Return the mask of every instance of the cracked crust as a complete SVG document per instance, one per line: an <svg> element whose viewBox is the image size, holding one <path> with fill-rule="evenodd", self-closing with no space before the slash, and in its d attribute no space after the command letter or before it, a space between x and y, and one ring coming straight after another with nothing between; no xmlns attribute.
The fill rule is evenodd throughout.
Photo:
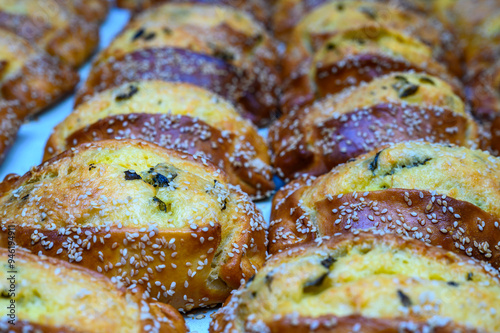
<svg viewBox="0 0 500 333"><path fill-rule="evenodd" d="M325 237L317 244L295 247L272 257L250 282L240 288L216 314L209 332L387 332L495 332L499 330L500 285L497 271L488 265L409 238L380 233L363 233Z"/></svg>
<svg viewBox="0 0 500 333"><path fill-rule="evenodd" d="M9 177L0 187L2 192L0 197L2 229L0 236L0 245L6 246L8 224L15 224L17 229L16 243L34 252L68 261L101 273L115 281L120 278L127 286L141 284L152 298L171 305L181 310L190 310L223 302L230 292L262 266L266 251L266 237L262 215L246 195L227 183L226 175L207 162L197 161L191 156L142 141L126 140L110 140L80 145L44 163L21 177Z"/></svg>

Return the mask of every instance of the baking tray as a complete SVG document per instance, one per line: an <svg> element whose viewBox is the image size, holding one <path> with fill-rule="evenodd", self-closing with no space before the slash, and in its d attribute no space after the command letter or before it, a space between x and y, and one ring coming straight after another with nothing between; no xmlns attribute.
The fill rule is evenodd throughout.
<svg viewBox="0 0 500 333"><path fill-rule="evenodd" d="M74 94L66 98L51 108L38 115L23 125L20 130L15 143L8 154L4 162L0 167L0 180L10 173L24 174L33 166L40 164L42 160L45 145L54 127L62 121L72 111L74 102ZM98 52L107 46L123 28L129 20L130 16L130 12L120 9L112 8L106 20L102 25L100 29L100 43ZM210 316L215 310L202 309L191 312L184 316L187 324L191 332L203 333L208 331L208 327L211 320ZM257 203L258 208L263 212L265 220L269 221L271 206L271 199ZM85 80L90 70L91 62L89 61L79 70L80 76L80 84ZM258 131L262 136L267 137L267 131L265 128Z"/></svg>

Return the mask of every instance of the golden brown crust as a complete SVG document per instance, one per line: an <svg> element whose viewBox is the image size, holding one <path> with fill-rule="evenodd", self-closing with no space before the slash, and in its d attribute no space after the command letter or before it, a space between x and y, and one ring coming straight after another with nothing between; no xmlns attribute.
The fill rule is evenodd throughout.
<svg viewBox="0 0 500 333"><path fill-rule="evenodd" d="M475 72L471 70L465 79L467 99L471 106L471 111L475 117L482 121L490 121L500 115L500 95L499 91L500 85L500 63L498 60L496 63L491 64L488 68L483 70L479 69Z"/></svg>
<svg viewBox="0 0 500 333"><path fill-rule="evenodd" d="M498 313L493 309L500 300L500 288L497 271L488 265L412 239L389 234L358 232L359 233L325 237L317 244L295 247L272 257L250 282L240 288L216 314L210 328L210 332L385 332L495 332L498 328Z"/></svg>
<svg viewBox="0 0 500 333"><path fill-rule="evenodd" d="M317 176L327 172L337 165L389 143L421 139L429 142L448 143L470 147L476 147L478 138L476 125L465 109L464 104L458 96L454 94L450 86L437 78L424 74L407 73L395 73L375 79L367 85L362 85L339 95L328 96L309 107L298 111L293 111L279 119L270 129L270 144L273 151L273 163L279 175L286 179L292 179L303 173Z"/></svg>
<svg viewBox="0 0 500 333"><path fill-rule="evenodd" d="M173 149L193 155L202 160L206 159L226 172L230 183L240 186L242 190L257 199L268 197L274 189L270 167L265 167L258 161L254 162L256 151L247 146L232 134L224 134L219 130L198 119L187 116L138 113L125 115L118 115L105 118L74 133L66 139L65 148L71 148L83 143L111 139L137 139L149 141L169 149Z"/></svg>
<svg viewBox="0 0 500 333"><path fill-rule="evenodd" d="M0 257L4 263L9 262L9 254L15 254L13 264L16 268L16 281L24 287L17 289L1 301L3 306L8 304L12 298L16 301L18 309L15 326L8 323L9 318L4 316L0 324L0 329L10 332L101 332L107 330L119 330L123 332L151 332L176 333L187 332L184 320L180 314L169 305L149 301L142 297L143 290L139 287L127 289L122 286L118 286L102 275L90 270L59 260L43 256L36 256L23 249L18 248L13 252L4 247L0 251ZM2 272L2 288L8 292L9 288L8 283L3 281L9 276L7 272ZM79 311L67 310L79 306Z"/></svg>
<svg viewBox="0 0 500 333"><path fill-rule="evenodd" d="M171 82L189 83L211 91L241 106L243 116L260 125L267 123L273 116L276 111L276 107L267 97L270 92L258 82L246 76L244 72L236 67L220 59L183 49L171 48L152 48L129 53L121 57L103 62L92 69L86 82L77 95L75 103L79 105L93 95L106 89L120 85L127 82L146 80L157 80Z"/></svg>
<svg viewBox="0 0 500 333"><path fill-rule="evenodd" d="M458 80L449 75L446 69L433 58L432 51L428 46L414 38L400 31L380 26L374 26L368 34L365 27L363 27L341 31L325 41L321 47L315 52L314 59L306 62L308 69L298 70L294 67L285 69L283 76L287 78L281 102L285 111L309 104L315 100L329 95L338 93L343 90L391 73L398 72L411 71L430 74L439 77L453 86L456 93L461 94L462 88Z"/></svg>
<svg viewBox="0 0 500 333"><path fill-rule="evenodd" d="M26 40L6 30L0 29L0 57L3 69L4 70L0 70L0 94L2 98L11 101L18 101L23 107L23 112L18 114L22 117L30 116L42 110L52 104L71 91L76 85L78 81L78 74L70 67L31 44Z"/></svg>
<svg viewBox="0 0 500 333"><path fill-rule="evenodd" d="M143 141L125 140L110 140L81 145L46 162L20 178L9 180L1 188L3 192L0 204L3 208L1 220L3 226L13 223L17 226L16 243L35 252L66 260L99 272L115 280L120 277L127 286L135 284L143 285L151 297L183 310L220 303L243 281L251 276L265 262L266 238L263 218L249 198L237 189L227 184L225 175L211 165L179 152L165 149ZM6 235L5 230L0 236L0 243L5 246ZM82 240L74 243L75 237Z"/></svg>
<svg viewBox="0 0 500 333"><path fill-rule="evenodd" d="M375 228L387 232L394 232L482 260L486 260L496 267L500 267L500 245L497 240L500 229L500 214L489 199L489 195L495 195L499 175L497 170L498 160L482 152L422 143L401 143L363 156L358 160L343 165L316 179L301 179L281 190L274 200L269 235L269 253L276 253L298 243L309 243L318 237L329 236L339 233L354 233L361 229ZM447 174L441 174L446 167Z"/></svg>
<svg viewBox="0 0 500 333"><path fill-rule="evenodd" d="M0 27L13 32L44 49L50 54L59 58L71 66L75 67L81 65L93 52L98 43L98 26L97 22L89 22L84 19L73 12L65 4L46 0L41 1L31 0L13 1L15 0L2 0L0 3Z"/></svg>
<svg viewBox="0 0 500 333"><path fill-rule="evenodd" d="M164 3L189 3L196 4L219 5L234 7L247 12L254 16L258 20L266 24L269 19L270 7L267 0L117 0L117 5L120 7L130 9L135 11L139 11Z"/></svg>
<svg viewBox="0 0 500 333"><path fill-rule="evenodd" d="M490 141L488 146L495 155L498 156L500 155L500 116L493 120L490 128L491 134L491 141Z"/></svg>
<svg viewBox="0 0 500 333"><path fill-rule="evenodd" d="M159 81L142 81L127 84L103 91L78 107L60 124L55 129L47 143L44 159L50 158L79 143L100 140L107 138L133 138L147 140L168 148L184 151L203 159L207 159L228 173L231 183L239 186L253 197L258 198L269 196L274 188L267 145L265 141L258 133L256 128L247 120L242 118L231 103L216 95L194 85Z"/></svg>
<svg viewBox="0 0 500 333"><path fill-rule="evenodd" d="M75 14L81 16L86 20L90 22L100 22L104 21L108 14L110 7L110 2L107 0L73 0L69 1L65 0L57 0L61 5L65 6Z"/></svg>
<svg viewBox="0 0 500 333"><path fill-rule="evenodd" d="M0 100L0 166L3 161L9 149L14 142L15 138L20 127L22 122L21 119L21 113L22 108L17 101L11 102Z"/></svg>
<svg viewBox="0 0 500 333"><path fill-rule="evenodd" d="M424 17L412 12L405 11L393 5L364 1L335 1L325 3L305 16L295 28L291 36L287 41L287 48L283 66L283 76L285 80L292 80L292 87L313 85L315 83L293 82L296 78L311 76L308 80L316 80L311 70L316 64L312 61L316 53L338 34L351 30L357 31L364 36L371 36L377 41L378 34L387 30L397 31L403 36L410 36L429 46L432 52L425 57L429 59L445 60L451 72L461 74L461 66L452 36L443 29L438 22L429 21ZM398 68L422 70L422 64L422 47L414 47L413 51L409 46L411 38L405 38L394 38L392 47L402 44L409 44L405 47L399 47L389 52L385 51L385 56L391 55L389 65ZM285 96L285 109L289 109L295 106L290 100L293 96L293 92L291 97ZM428 66L429 71L438 70L442 75L443 71L435 62ZM406 64L398 64L395 58L399 56ZM421 52L418 56L412 56L412 52ZM373 70L371 66L365 70ZM390 49L390 43L385 46ZM359 65L353 62L354 67ZM307 97L307 92L302 92ZM368 49L367 52L375 52ZM380 39L377 43L381 43Z"/></svg>
<svg viewBox="0 0 500 333"><path fill-rule="evenodd" d="M255 122L264 126L276 114L278 102L277 90L279 82L279 75L277 71L278 59L276 43L264 27L246 13L230 7L204 4L180 3L167 3L136 15L122 32L100 55L93 66L119 59L123 59L128 54L132 55L144 51L169 48L182 49L198 54L206 55L220 60L219 71L230 71L232 76L236 76L239 85L244 85L242 93L253 95L255 105L247 105L251 112L256 112ZM193 67L193 60L186 59L186 64L180 64L187 72L189 66ZM201 69L195 65L193 71ZM200 86L211 88L201 83Z"/></svg>

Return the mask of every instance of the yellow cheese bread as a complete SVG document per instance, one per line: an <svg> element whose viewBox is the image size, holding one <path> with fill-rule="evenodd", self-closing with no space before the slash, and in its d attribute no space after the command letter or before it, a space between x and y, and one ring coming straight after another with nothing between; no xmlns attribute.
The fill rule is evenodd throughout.
<svg viewBox="0 0 500 333"><path fill-rule="evenodd" d="M448 333L457 332L498 332L500 328L500 285L497 271L486 264L407 238L391 235L360 233L356 235L335 236L312 245L296 247L271 258L252 280L233 294L224 307L217 312L209 332L320 332L324 333L353 332L373 333L424 332Z"/></svg>
<svg viewBox="0 0 500 333"><path fill-rule="evenodd" d="M220 303L236 288L262 266L266 253L266 237L263 218L249 197L228 183L225 174L206 161L196 160L192 156L139 140L111 140L79 145L34 168L22 177L8 177L0 186L0 221L4 230L0 234L0 246L7 246L7 225L14 224L17 229L16 243L34 253L40 253L74 263L101 273L115 281L119 278L128 287L135 285L142 285L152 298L184 310Z"/></svg>
<svg viewBox="0 0 500 333"><path fill-rule="evenodd" d="M141 295L141 286L135 286L127 289L120 283L114 284L107 278L93 271L70 264L64 261L42 256L36 256L20 248L0 248L0 255L3 269L0 273L2 293L0 304L9 315L14 307L15 316L2 316L0 327L1 332L77 332L88 333L95 332L178 333L187 332L182 316L169 305L149 301ZM8 228L14 237L18 230Z"/></svg>

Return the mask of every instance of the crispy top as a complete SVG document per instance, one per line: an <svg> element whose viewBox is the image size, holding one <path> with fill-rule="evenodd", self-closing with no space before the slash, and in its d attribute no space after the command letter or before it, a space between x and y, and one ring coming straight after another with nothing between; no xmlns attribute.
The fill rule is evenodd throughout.
<svg viewBox="0 0 500 333"><path fill-rule="evenodd" d="M436 62L433 58L433 49L416 38L401 31L382 26L375 29L372 33L366 33L366 29L362 28L358 28L342 31L327 40L315 54L312 68L337 63L345 59L345 57L354 57L361 54L378 54L390 58L406 61L415 66L435 72L446 72L443 66Z"/></svg>
<svg viewBox="0 0 500 333"><path fill-rule="evenodd" d="M171 47L184 48L197 52L216 56L232 63L237 66L249 68L251 63L259 59L266 61L273 61L276 57L272 39L261 24L257 22L247 13L230 7L204 4L180 3L168 3L147 10L134 17L123 32L111 44L100 57L101 61L113 56L120 55L141 49L167 46Z"/></svg>
<svg viewBox="0 0 500 333"><path fill-rule="evenodd" d="M289 329L301 323L304 318L310 318L316 327L330 323L333 332L337 322L341 322L341 318L355 315L362 318L357 321L359 331L364 331L362 327L374 318L402 320L406 323L425 323L435 327L445 326L452 323L460 327L470 327L491 332L500 330L500 314L497 310L500 305L500 285L497 277L498 273L489 266L414 240L392 235L377 235L362 233L357 235L339 236L309 246L294 248L272 257L249 284L238 291L218 313L212 326L217 332L231 326L238 332L264 326L289 316L291 320Z"/></svg>
<svg viewBox="0 0 500 333"><path fill-rule="evenodd" d="M0 304L6 308L10 303L10 298L16 300L17 324L26 328L33 327L58 329L58 331L78 331L83 329L87 332L119 331L124 332L160 332L159 325L170 326L163 318L157 317L149 303L141 298L137 291L137 287L132 291L115 285L108 279L97 273L52 258L34 256L23 250L17 248L15 253L16 279L17 286L12 297L1 297ZM8 278L9 274L5 268L0 274L1 279L0 286L7 294L11 288ZM7 249L0 249L0 258L4 264L9 261L9 253ZM144 328L146 319L152 320L148 330Z"/></svg>
<svg viewBox="0 0 500 333"><path fill-rule="evenodd" d="M249 200L230 189L226 183L225 175L212 166L195 160L189 156L140 141L127 140L119 141L110 140L83 145L62 154L34 169L14 183L2 196L0 204L3 208L2 219L24 221L27 225L59 228L77 225L83 227L95 227L119 224L124 227L147 227L154 225L163 228L183 228L194 224L203 225L216 221L225 225L237 205Z"/></svg>
<svg viewBox="0 0 500 333"><path fill-rule="evenodd" d="M314 185L305 190L302 196L303 203L305 207L326 197L355 192L361 193L381 190L391 188L412 189L434 191L438 194L449 196L453 198L471 203L496 216L500 216L500 209L497 204L500 199L500 160L480 150L473 150L461 147L449 146L419 142L406 142L388 146L384 149L369 153L354 161L341 165L330 172L314 181Z"/></svg>
<svg viewBox="0 0 500 333"><path fill-rule="evenodd" d="M65 150L65 141L71 134L107 117L114 115L138 113L184 115L200 119L209 125L222 131L226 131L253 141L259 157L263 163L269 163L269 159L264 141L258 134L256 128L248 121L242 118L236 110L232 103L217 95L199 87L190 84L159 81L128 82L117 87L108 89L95 95L91 99L80 105L61 123L55 127L54 131L49 141L55 151L49 152L50 154L59 153Z"/></svg>
<svg viewBox="0 0 500 333"><path fill-rule="evenodd" d="M446 109L469 119L469 124L473 122L471 118L466 111L464 103L459 96L454 93L452 88L449 84L438 78L424 74L408 72L399 73L397 72L375 79L368 83L355 87L349 89L339 94L328 96L302 111L306 116L300 121L304 124L318 124L330 118L337 118L359 109L379 104L391 104L414 105L426 108L431 108Z"/></svg>
<svg viewBox="0 0 500 333"><path fill-rule="evenodd" d="M27 62L35 56L41 54L41 50L36 48L26 40L11 32L0 28L0 62L4 64L0 68L0 83L2 83L18 73L25 66Z"/></svg>

